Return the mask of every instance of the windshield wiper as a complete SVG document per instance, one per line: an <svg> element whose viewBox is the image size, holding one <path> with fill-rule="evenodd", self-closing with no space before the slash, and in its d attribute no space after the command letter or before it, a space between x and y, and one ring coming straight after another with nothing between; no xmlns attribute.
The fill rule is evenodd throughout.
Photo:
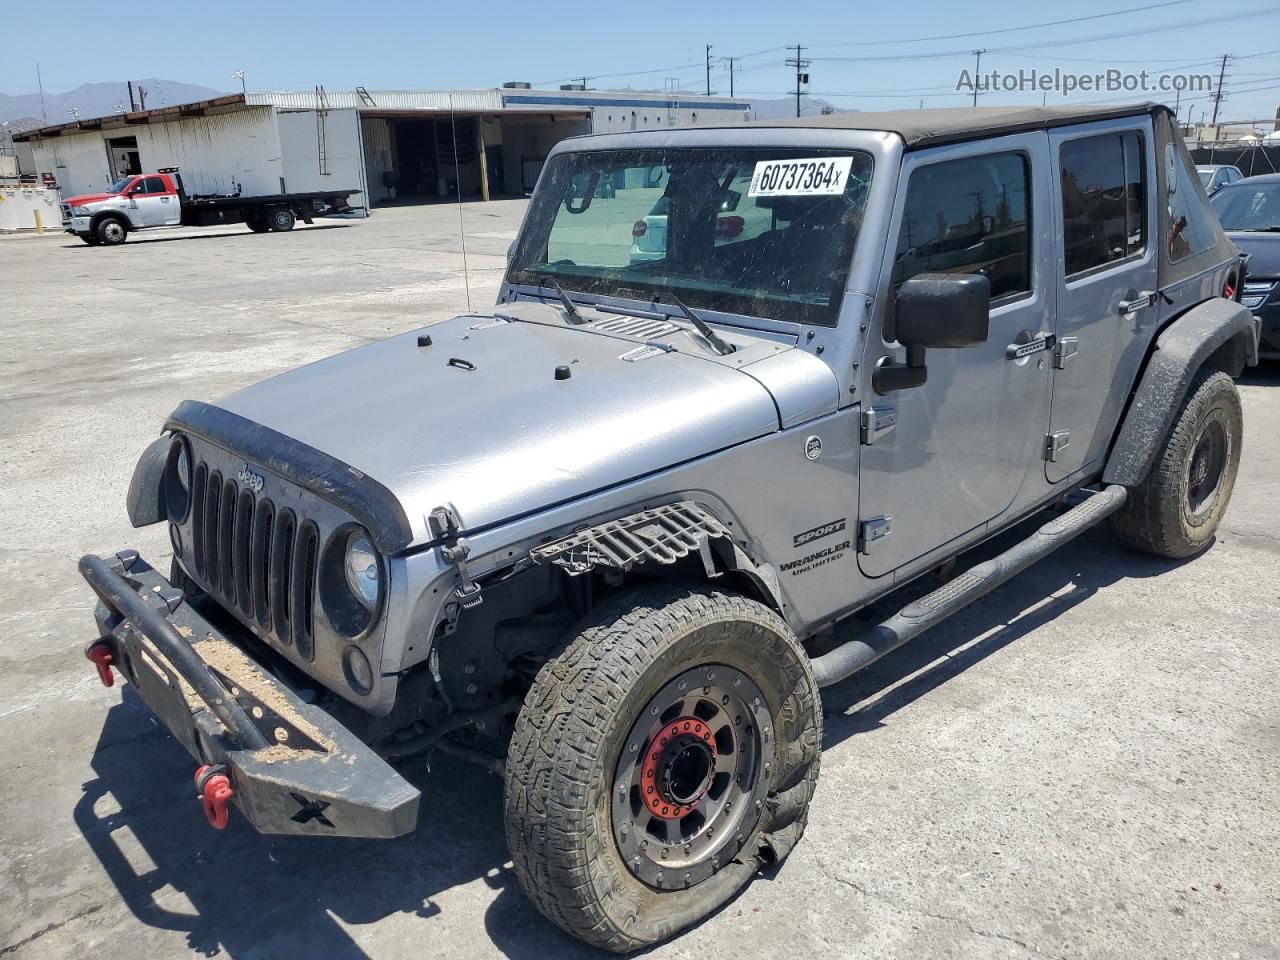
<svg viewBox="0 0 1280 960"><path fill-rule="evenodd" d="M668 299L683 312L685 316L697 329L718 355L724 356L734 352L736 348L719 337L708 324L674 294L668 294Z"/></svg>
<svg viewBox="0 0 1280 960"><path fill-rule="evenodd" d="M557 280L553 279L550 281L565 309L571 323L576 324L586 323L585 319L581 313Z"/></svg>

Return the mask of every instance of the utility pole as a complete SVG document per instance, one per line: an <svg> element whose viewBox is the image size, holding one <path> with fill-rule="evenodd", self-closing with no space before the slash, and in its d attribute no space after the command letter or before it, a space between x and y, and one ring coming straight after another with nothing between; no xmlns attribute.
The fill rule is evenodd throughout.
<svg viewBox="0 0 1280 960"><path fill-rule="evenodd" d="M132 81L127 81L130 106L130 112L136 112L137 108Z"/></svg>
<svg viewBox="0 0 1280 960"><path fill-rule="evenodd" d="M737 58L733 57L727 57L729 76L729 96L734 97L734 63Z"/></svg>
<svg viewBox="0 0 1280 960"><path fill-rule="evenodd" d="M985 49L977 49L973 51L976 59L975 64L973 99L972 105L976 108L977 104L981 56L985 52Z"/></svg>
<svg viewBox="0 0 1280 960"><path fill-rule="evenodd" d="M706 90L706 96L711 97L711 55L712 45L708 44L705 47Z"/></svg>
<svg viewBox="0 0 1280 960"><path fill-rule="evenodd" d="M801 117L801 86L809 83L809 74L805 71L811 62L801 58L803 46L797 45L793 48L796 52L795 58L786 60L786 65L796 67L796 87L795 91L796 103L796 116Z"/></svg>
<svg viewBox="0 0 1280 960"><path fill-rule="evenodd" d="M1215 128L1214 141L1220 140L1220 129L1217 125L1220 106L1224 98L1223 87L1226 66L1231 58L1230 54L1223 53L1221 60L1220 71L1216 90L1212 97L1213 103L1213 111L1211 123Z"/></svg>
<svg viewBox="0 0 1280 960"><path fill-rule="evenodd" d="M140 109L146 111L146 92L140 83L137 89L140 102Z"/></svg>

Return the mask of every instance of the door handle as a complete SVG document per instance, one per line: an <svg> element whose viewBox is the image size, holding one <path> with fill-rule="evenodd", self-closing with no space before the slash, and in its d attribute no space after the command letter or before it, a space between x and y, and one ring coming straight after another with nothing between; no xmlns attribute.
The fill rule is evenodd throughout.
<svg viewBox="0 0 1280 960"><path fill-rule="evenodd" d="M1052 349L1056 342L1056 336L1051 333L1040 333L1025 342L1020 343L1015 342L1008 345L1005 354L1007 360L1018 360L1042 351Z"/></svg>
<svg viewBox="0 0 1280 960"><path fill-rule="evenodd" d="M1121 300L1118 305L1118 309L1121 314L1128 314L1149 306L1155 301L1156 291L1148 291L1140 294L1132 300Z"/></svg>

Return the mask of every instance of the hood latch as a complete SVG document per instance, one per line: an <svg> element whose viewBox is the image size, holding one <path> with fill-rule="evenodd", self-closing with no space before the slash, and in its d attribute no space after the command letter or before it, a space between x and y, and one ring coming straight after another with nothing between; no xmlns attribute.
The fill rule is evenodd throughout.
<svg viewBox="0 0 1280 960"><path fill-rule="evenodd" d="M470 545L461 534L461 520L451 503L431 509L428 515L428 524L434 538L442 540L440 548L442 559L456 568L459 584L455 590L456 597L462 609L470 609L480 605L483 601L480 585L470 576L466 562L470 554Z"/></svg>

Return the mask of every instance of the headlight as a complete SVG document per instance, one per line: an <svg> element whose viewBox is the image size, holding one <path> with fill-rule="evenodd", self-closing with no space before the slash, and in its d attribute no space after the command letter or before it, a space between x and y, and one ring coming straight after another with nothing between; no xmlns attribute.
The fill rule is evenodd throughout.
<svg viewBox="0 0 1280 960"><path fill-rule="evenodd" d="M88 208L80 206L71 206L71 212L73 216L90 216L91 212Z"/></svg>
<svg viewBox="0 0 1280 960"><path fill-rule="evenodd" d="M344 566L347 583L356 599L367 609L371 611L375 609L378 603L380 590L380 580L378 555L362 530L357 530L352 532L347 541Z"/></svg>

